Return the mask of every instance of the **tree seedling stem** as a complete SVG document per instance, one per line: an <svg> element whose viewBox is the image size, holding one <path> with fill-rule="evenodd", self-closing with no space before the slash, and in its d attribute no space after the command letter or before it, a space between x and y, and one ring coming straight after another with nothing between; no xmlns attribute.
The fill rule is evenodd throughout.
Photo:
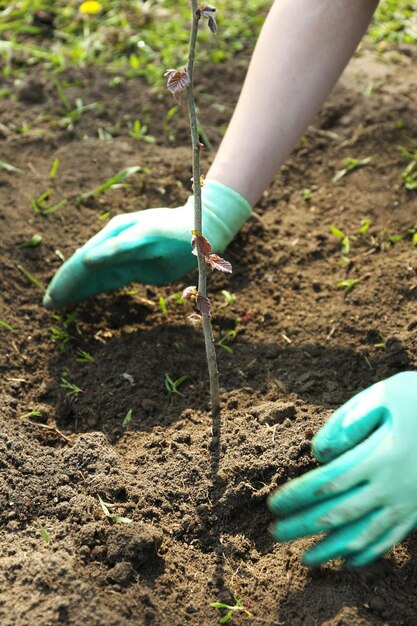
<svg viewBox="0 0 417 626"><path fill-rule="evenodd" d="M187 88L189 117L193 157L192 161L194 206L194 231L203 234L202 211L200 153L201 148L199 139L198 126L193 86L193 77L196 45L199 23L201 16L196 0L191 0L192 12L192 18L187 69L189 80L189 84ZM220 410L219 380L217 362L210 316L210 312L202 312L202 322L206 354L209 375L211 408L213 416L218 415ZM207 298L207 267L205 257L196 245L198 264L198 293Z"/></svg>

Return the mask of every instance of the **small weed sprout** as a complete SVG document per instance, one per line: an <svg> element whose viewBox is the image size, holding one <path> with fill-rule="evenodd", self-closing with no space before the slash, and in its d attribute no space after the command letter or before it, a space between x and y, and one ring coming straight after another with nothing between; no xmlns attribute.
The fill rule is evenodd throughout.
<svg viewBox="0 0 417 626"><path fill-rule="evenodd" d="M35 233L29 240L26 240L19 244L18 245L19 248L34 248L38 246L42 241L42 237L39 233Z"/></svg>
<svg viewBox="0 0 417 626"><path fill-rule="evenodd" d="M36 409L33 409L29 412L25 414L20 416L20 419L28 419L32 417L42 417L42 412L40 409L34 408Z"/></svg>
<svg viewBox="0 0 417 626"><path fill-rule="evenodd" d="M17 173L21 173L24 171L23 170L9 163L2 161L0 161L0 169L4 169L7 171Z"/></svg>
<svg viewBox="0 0 417 626"><path fill-rule="evenodd" d="M230 329L225 332L220 339L220 340L215 344L230 354L233 354L233 350L229 344L236 338L238 331L237 327L234 329Z"/></svg>
<svg viewBox="0 0 417 626"><path fill-rule="evenodd" d="M5 329L9 331L13 331L13 327L10 324L3 320L0 320L0 327Z"/></svg>
<svg viewBox="0 0 417 626"><path fill-rule="evenodd" d="M81 204L87 201L91 198L97 196L101 194L105 191L111 188L117 188L121 187L126 179L136 173L139 172L148 171L138 166L131 166L119 172L96 188L87 193L78 195L76 198L77 203Z"/></svg>
<svg viewBox="0 0 417 626"><path fill-rule="evenodd" d="M331 233L341 241L342 247L342 255L347 256L349 255L350 250L350 246L349 237L344 234L340 229L335 226L331 225L329 229Z"/></svg>
<svg viewBox="0 0 417 626"><path fill-rule="evenodd" d="M232 620L234 614L240 611L245 613L247 617L252 618L255 616L243 605L243 600L237 597L234 597L235 604L231 605L221 602L214 602L210 603L211 608L216 608L228 611L225 615L219 619L219 623L223 624L227 623Z"/></svg>
<svg viewBox="0 0 417 626"><path fill-rule="evenodd" d="M46 529L41 523L38 519L37 522L37 523L41 536L45 543L49 546L52 544L52 540L49 534Z"/></svg>
<svg viewBox="0 0 417 626"><path fill-rule="evenodd" d="M16 267L34 286L43 291L46 291L46 287L28 271L21 265L19 263Z"/></svg>
<svg viewBox="0 0 417 626"><path fill-rule="evenodd" d="M363 218L361 222L361 226L359 228L357 232L359 235L363 235L367 234L369 229L371 225L371 221L367 218Z"/></svg>
<svg viewBox="0 0 417 626"><path fill-rule="evenodd" d="M300 193L303 199L306 200L306 201L311 199L313 191L309 188L303 188Z"/></svg>
<svg viewBox="0 0 417 626"><path fill-rule="evenodd" d="M49 174L49 178L52 179L56 176L60 162L60 160L59 158L55 158L52 164Z"/></svg>
<svg viewBox="0 0 417 626"><path fill-rule="evenodd" d="M50 328L50 340L58 345L59 350L64 351L66 350L67 345L73 338L70 332L70 328L74 325L75 329L78 334L81 334L80 330L76 322L77 312L72 313L67 315L64 320L59 314L55 314L51 317L59 324L52 325Z"/></svg>
<svg viewBox="0 0 417 626"><path fill-rule="evenodd" d="M342 160L345 163L345 167L337 172L332 179L332 182L336 183L337 182L348 174L369 164L373 157L367 157L363 159L357 159L348 157Z"/></svg>
<svg viewBox="0 0 417 626"><path fill-rule="evenodd" d="M77 354L76 358L77 362L81 363L94 362L96 362L94 358L91 354L86 351L85 351L80 348L77 349Z"/></svg>
<svg viewBox="0 0 417 626"><path fill-rule="evenodd" d="M166 300L163 296L160 296L159 299L159 306L161 310L163 316L167 317L168 315L168 309L167 305Z"/></svg>
<svg viewBox="0 0 417 626"><path fill-rule="evenodd" d="M77 98L75 102L75 108L65 112L65 116L61 119L59 123L60 127L68 131L73 130L74 126L81 118L84 113L101 107L99 102L95 102L88 104L84 105L81 99Z"/></svg>
<svg viewBox="0 0 417 626"><path fill-rule="evenodd" d="M123 428L127 428L131 422L132 420L133 414L132 409L129 409L125 416L123 420L122 425Z"/></svg>
<svg viewBox="0 0 417 626"><path fill-rule="evenodd" d="M359 279L345 279L341 281L339 281L335 286L339 289L344 289L345 293L347 293L351 291L357 283L358 283Z"/></svg>
<svg viewBox="0 0 417 626"><path fill-rule="evenodd" d="M132 129L129 132L129 134L132 138L149 143L155 143L156 141L154 136L147 134L148 127L145 123L144 125L139 119L135 119Z"/></svg>
<svg viewBox="0 0 417 626"><path fill-rule="evenodd" d="M221 292L220 292L223 296L225 301L223 305L221 306L225 307L228 306L232 304L236 301L236 296L228 291L226 290L221 290Z"/></svg>
<svg viewBox="0 0 417 626"><path fill-rule="evenodd" d="M403 183L406 189L412 191L417 189L417 149L412 152L401 146L398 147L398 148L403 157L404 157L410 161L402 173L402 177Z"/></svg>
<svg viewBox="0 0 417 626"><path fill-rule="evenodd" d="M134 521L130 518L117 515L110 512L109 507L115 506L110 504L103 501L101 497L97 493L97 498L98 498L101 509L104 515L109 521L109 522L113 524L120 523L128 524Z"/></svg>
<svg viewBox="0 0 417 626"><path fill-rule="evenodd" d="M386 339L380 333L380 337L381 341L373 344L373 347L377 349L385 349L386 347Z"/></svg>
<svg viewBox="0 0 417 626"><path fill-rule="evenodd" d="M69 372L65 369L61 376L61 380L60 387L67 390L66 395L66 396L70 398L76 397L79 395L78 394L82 393L82 389L80 388L76 385L70 382L68 379Z"/></svg>
<svg viewBox="0 0 417 626"><path fill-rule="evenodd" d="M417 223L415 224L414 224L407 229L407 233L411 238L413 245L417 246Z"/></svg>
<svg viewBox="0 0 417 626"><path fill-rule="evenodd" d="M167 392L171 399L176 395L184 396L179 390L179 387L188 379L188 375L183 375L178 378L174 381L166 372L164 380L164 385Z"/></svg>
<svg viewBox="0 0 417 626"><path fill-rule="evenodd" d="M31 196L28 197L30 203L35 213L39 215L46 216L56 211L61 208L67 203L67 199L63 199L55 203L51 204L49 200L54 193L54 189L49 189L36 198L34 198Z"/></svg>
<svg viewBox="0 0 417 626"><path fill-rule="evenodd" d="M387 230L388 229L383 229L379 234L379 239L378 243L380 251L383 252L388 250L398 243L402 238L400 234L393 233Z"/></svg>
<svg viewBox="0 0 417 626"><path fill-rule="evenodd" d="M71 340L71 336L68 331L64 328L59 328L58 326L52 325L50 328L50 337L51 341L57 344L60 350L65 351L67 343Z"/></svg>

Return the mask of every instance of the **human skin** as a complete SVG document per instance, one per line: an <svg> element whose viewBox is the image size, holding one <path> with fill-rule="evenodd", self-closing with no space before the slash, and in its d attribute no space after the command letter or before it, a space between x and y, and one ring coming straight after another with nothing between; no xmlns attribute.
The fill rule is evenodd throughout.
<svg viewBox="0 0 417 626"><path fill-rule="evenodd" d="M378 0L276 0L266 19L253 54L239 100L226 133L207 176L237 191L253 206L258 200L290 153L323 103L357 47L378 4Z"/></svg>

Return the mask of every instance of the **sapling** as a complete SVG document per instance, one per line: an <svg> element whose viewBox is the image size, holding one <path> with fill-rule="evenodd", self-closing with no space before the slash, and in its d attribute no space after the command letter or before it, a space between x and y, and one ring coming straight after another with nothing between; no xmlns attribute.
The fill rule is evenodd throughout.
<svg viewBox="0 0 417 626"><path fill-rule="evenodd" d="M188 318L194 323L202 323L210 385L211 408L213 416L220 413L220 401L217 362L211 323L211 303L207 296L207 268L216 269L223 272L232 272L231 264L217 255L212 253L212 247L209 241L204 237L202 218L202 198L201 189L204 185L204 177L201 173L200 164L200 152L204 145L200 143L199 126L197 118L193 87L193 75L197 34L201 18L207 19L209 28L213 34L218 31L215 16L216 8L208 4L203 4L198 7L196 0L191 0L192 12L192 18L188 59L186 67L181 69L168 69L165 73L167 80L167 87L180 104L182 92L187 91L189 119L193 157L192 162L193 182L192 187L194 198L194 227L191 233L191 241L193 252L198 258L198 286L187 287L184 291L182 297L193 301L198 311Z"/></svg>

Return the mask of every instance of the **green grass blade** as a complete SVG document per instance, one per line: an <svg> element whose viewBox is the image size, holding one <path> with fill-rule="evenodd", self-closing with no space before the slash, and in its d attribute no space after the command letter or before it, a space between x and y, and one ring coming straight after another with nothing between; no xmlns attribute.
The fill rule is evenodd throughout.
<svg viewBox="0 0 417 626"><path fill-rule="evenodd" d="M141 166L132 166L128 168L119 172L96 188L89 192L78 197L80 201L87 199L93 196L96 196L122 182L132 175L142 170Z"/></svg>
<svg viewBox="0 0 417 626"><path fill-rule="evenodd" d="M51 169L49 173L49 178L51 179L55 178L57 171L59 166L60 160L59 158L55 158L51 167Z"/></svg>
<svg viewBox="0 0 417 626"><path fill-rule="evenodd" d="M10 172L20 173L24 171L23 170L9 163L2 161L0 161L0 168L4 169Z"/></svg>
<svg viewBox="0 0 417 626"><path fill-rule="evenodd" d="M31 274L22 266L18 263L17 267L25 276L31 283L43 291L46 291L46 287L37 279Z"/></svg>
<svg viewBox="0 0 417 626"><path fill-rule="evenodd" d="M40 533L43 539L47 545L51 545L52 541L51 538L49 534L43 525L38 521L37 522L38 526L40 531Z"/></svg>

